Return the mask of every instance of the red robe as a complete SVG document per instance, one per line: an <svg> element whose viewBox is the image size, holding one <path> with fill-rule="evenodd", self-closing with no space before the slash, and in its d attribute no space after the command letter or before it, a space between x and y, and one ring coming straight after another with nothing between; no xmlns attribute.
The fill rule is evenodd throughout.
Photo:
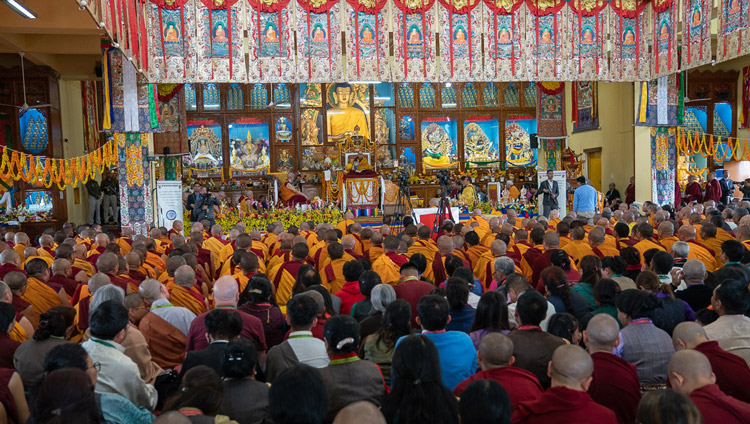
<svg viewBox="0 0 750 424"><path fill-rule="evenodd" d="M750 404L738 400L722 392L717 384L711 384L702 387L691 392L689 396L700 412L703 417L704 423L742 423L746 424L750 423Z"/></svg>
<svg viewBox="0 0 750 424"><path fill-rule="evenodd" d="M523 424L573 423L584 424L616 424L618 421L613 411L593 401L588 393L557 386L549 388L539 397L535 400L522 402L515 408L512 419L512 423Z"/></svg>
<svg viewBox="0 0 750 424"><path fill-rule="evenodd" d="M685 189L685 195L684 200L689 203L693 201L700 203L702 203L703 199L702 192L699 182L692 182L687 185Z"/></svg>
<svg viewBox="0 0 750 424"><path fill-rule="evenodd" d="M3 264L0 268L0 279L4 278L8 273L15 271L20 272L26 275L25 271L19 268L14 264L9 263L7 264Z"/></svg>
<svg viewBox="0 0 750 424"><path fill-rule="evenodd" d="M721 196L721 190L720 185L717 179L714 179L706 183L705 199L704 197L703 201L713 200L718 204L720 200Z"/></svg>
<svg viewBox="0 0 750 424"><path fill-rule="evenodd" d="M512 408L514 408L521 402L533 401L541 396L543 391L542 387L533 373L517 367L511 366L506 366L484 371L479 371L455 387L453 393L456 397L460 397L463 391L473 382L479 380L493 380L500 384L506 391L510 398Z"/></svg>
<svg viewBox="0 0 750 424"><path fill-rule="evenodd" d="M635 366L610 353L596 352L591 355L594 365L593 380L588 390L589 394L594 401L614 411L620 424L631 424L635 422L637 408L641 398L638 375Z"/></svg>
<svg viewBox="0 0 750 424"><path fill-rule="evenodd" d="M66 277L62 275L54 275L50 277L49 282L60 285L64 288L68 296L73 296L78 286L79 282L71 278Z"/></svg>
<svg viewBox="0 0 750 424"><path fill-rule="evenodd" d="M716 378L716 385L726 394L746 403L750 403L750 391L747 386L750 381L750 369L744 359L738 356L724 350L719 346L717 341L708 341L695 346L695 350L704 354L708 359Z"/></svg>
<svg viewBox="0 0 750 424"><path fill-rule="evenodd" d="M626 189L625 193L626 193L625 201L628 205L634 202L635 200L635 185L633 184L629 184Z"/></svg>

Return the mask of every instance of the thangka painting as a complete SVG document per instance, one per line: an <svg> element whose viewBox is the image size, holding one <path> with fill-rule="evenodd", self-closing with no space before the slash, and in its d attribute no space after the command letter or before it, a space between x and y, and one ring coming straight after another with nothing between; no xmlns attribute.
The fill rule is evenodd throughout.
<svg viewBox="0 0 750 424"><path fill-rule="evenodd" d="M500 158L499 153L499 120L488 117L473 117L464 121L464 159L467 163L467 167L471 166L484 167L491 166L499 162Z"/></svg>
<svg viewBox="0 0 750 424"><path fill-rule="evenodd" d="M221 168L223 164L223 156L221 138L221 125L213 121L208 120L196 121L187 120L187 131L189 150L189 155L186 155L183 164L184 167L201 171L214 170Z"/></svg>
<svg viewBox="0 0 750 424"><path fill-rule="evenodd" d="M613 13L610 20L610 40L611 44L610 59L610 79L614 81L641 81L650 78L650 57L648 51L649 46L647 34L648 22L647 16L642 13L648 3L643 0L628 1L616 0L610 3Z"/></svg>
<svg viewBox="0 0 750 424"><path fill-rule="evenodd" d="M268 170L270 163L269 127L267 121L254 118L243 118L232 122L228 129L229 133L230 161L230 165L233 170L248 172L256 172L264 170Z"/></svg>
<svg viewBox="0 0 750 424"><path fill-rule="evenodd" d="M197 39L196 52L197 62L196 79L203 81L225 82L232 81L242 82L247 80L247 66L243 47L244 43L245 22L243 18L245 14L246 2L234 0L213 1L209 0L202 0L195 3L198 7ZM216 6L218 2L220 6Z"/></svg>
<svg viewBox="0 0 750 424"><path fill-rule="evenodd" d="M679 74L673 74L668 76L664 76L654 80L642 82L636 85L637 89L637 95L639 99L635 126L675 126L679 124L678 119L678 113L681 103L679 84Z"/></svg>
<svg viewBox="0 0 750 424"><path fill-rule="evenodd" d="M567 65L569 73L573 79L584 80L607 79L609 74L609 63L607 59L607 48L608 28L606 24L611 12L605 0L588 1L576 0L569 1L571 11L572 25L571 53Z"/></svg>
<svg viewBox="0 0 750 424"><path fill-rule="evenodd" d="M276 158L275 163L277 172L291 172L294 168L294 154L290 148L282 148L280 149L276 149Z"/></svg>
<svg viewBox="0 0 750 424"><path fill-rule="evenodd" d="M149 170L150 165L146 159L148 155L148 133L116 133L114 137L119 146L118 150L119 160L118 172L120 200L121 223L122 227L132 229L136 235L148 235L149 226L153 221L153 214L151 192L149 188L151 176Z"/></svg>
<svg viewBox="0 0 750 424"><path fill-rule="evenodd" d="M486 0L484 9L484 35L485 39L484 58L484 65L485 79L492 81L509 81L519 79L526 75L526 62L523 58L524 50L520 47L526 45L525 38L526 34L524 30L526 14L524 0L495 1Z"/></svg>
<svg viewBox="0 0 750 424"><path fill-rule="evenodd" d="M739 115L738 120L738 126L741 128L748 128L750 125L750 67L744 67L742 71L741 82L741 98Z"/></svg>
<svg viewBox="0 0 750 424"><path fill-rule="evenodd" d="M346 8L346 26L345 30L347 46L347 75L349 80L390 80L389 54L390 48L389 43L390 19L386 20L387 12L383 9L387 2L383 0L374 1L348 0Z"/></svg>
<svg viewBox="0 0 750 424"><path fill-rule="evenodd" d="M306 10L298 1L297 6L297 20L296 24L297 32L297 79L301 81L316 82L330 82L343 80L343 70L341 64L342 47L340 34L341 28L339 16L340 6L335 3L325 12L317 13Z"/></svg>
<svg viewBox="0 0 750 424"><path fill-rule="evenodd" d="M193 76L196 70L195 56L188 54L189 48L194 43L195 25L195 3L185 0L176 0L170 3L166 2L162 5L153 2L148 4L148 49L150 57L146 71L148 80L161 83L174 82L181 82Z"/></svg>
<svg viewBox="0 0 750 424"><path fill-rule="evenodd" d="M683 69L695 67L710 63L712 59L711 40L711 28L710 28L712 4L711 0L682 0L683 10L682 31L683 35L681 56Z"/></svg>
<svg viewBox="0 0 750 424"><path fill-rule="evenodd" d="M422 164L423 172L432 169L439 169L454 168L458 167L457 144L457 122L449 117L436 117L434 118L426 118L421 123L421 134Z"/></svg>
<svg viewBox="0 0 750 424"><path fill-rule="evenodd" d="M482 57L482 42L481 38L482 24L482 8L477 6L481 4L481 0L467 0L464 7L457 7L450 0L440 0L439 10L441 26L439 31L440 43L440 77L446 81L471 81L482 79L483 74Z"/></svg>
<svg viewBox="0 0 750 424"><path fill-rule="evenodd" d="M568 77L562 73L563 58L570 44L567 40L569 34L566 30L569 12L564 0L543 0L527 3L526 32L532 34L526 38L526 48L529 53L527 57L527 74L529 80L557 80Z"/></svg>
<svg viewBox="0 0 750 424"><path fill-rule="evenodd" d="M111 133L122 132L159 132L160 130L157 114L156 96L154 84L149 84L142 75L138 74L133 64L124 57L120 50L113 47L107 47L103 52L103 98L102 131Z"/></svg>
<svg viewBox="0 0 750 424"><path fill-rule="evenodd" d="M598 104L598 82L594 81L581 81L577 82L573 82L573 122L574 120L573 132L578 132L599 129Z"/></svg>
<svg viewBox="0 0 750 424"><path fill-rule="evenodd" d="M46 150L49 141L48 132L48 127L47 118L38 109L28 109L19 117L19 127L21 140L21 144L25 152L37 154Z"/></svg>
<svg viewBox="0 0 750 424"><path fill-rule="evenodd" d="M541 137L563 137L567 135L567 131L565 119L565 96L564 83L560 82L538 82L538 88L537 105L538 135Z"/></svg>
<svg viewBox="0 0 750 424"><path fill-rule="evenodd" d="M418 7L414 8L410 7L411 2L407 3L400 0L394 0L394 21L393 40L394 44L393 61L392 65L393 81L407 81L411 82L432 81L436 80L436 65L434 28L435 20L433 5L435 0L427 0Z"/></svg>
<svg viewBox="0 0 750 424"><path fill-rule="evenodd" d="M651 148L652 170L652 198L657 204L661 206L674 203L675 197L675 185L676 163L675 138L676 130L674 127L664 128L655 128L651 127Z"/></svg>
<svg viewBox="0 0 750 424"><path fill-rule="evenodd" d="M717 61L723 61L746 54L750 51L750 37L748 25L748 4L750 0L721 0L719 12L719 31L717 39Z"/></svg>
<svg viewBox="0 0 750 424"><path fill-rule="evenodd" d="M159 101L159 115L161 128L162 132L180 132L180 116L181 114L179 106L179 96L175 95L170 100L165 102Z"/></svg>
<svg viewBox="0 0 750 424"><path fill-rule="evenodd" d="M335 142L341 141L348 136L358 134L363 135L369 139L370 135L369 110L369 87L365 84L336 83L327 85L327 108L326 115L328 140Z"/></svg>
<svg viewBox="0 0 750 424"><path fill-rule="evenodd" d="M537 123L536 119L528 117L520 117L505 121L505 158L507 167L522 167L535 166L537 161L537 149L532 149L530 143L530 134L537 134Z"/></svg>
<svg viewBox="0 0 750 424"><path fill-rule="evenodd" d="M654 20L652 39L653 49L652 70L652 76L657 77L676 72L678 67L676 39L677 25L677 5L674 0L652 0Z"/></svg>
<svg viewBox="0 0 750 424"><path fill-rule="evenodd" d="M264 82L294 82L296 70L293 52L293 34L292 9L288 7L289 0L266 1L251 0L248 12L248 35L247 39L251 60L248 72L248 77L251 81Z"/></svg>

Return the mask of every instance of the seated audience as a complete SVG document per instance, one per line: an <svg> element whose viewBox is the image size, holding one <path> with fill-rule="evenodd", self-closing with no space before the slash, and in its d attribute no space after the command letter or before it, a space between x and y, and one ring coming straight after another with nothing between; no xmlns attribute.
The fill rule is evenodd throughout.
<svg viewBox="0 0 750 424"><path fill-rule="evenodd" d="M222 361L227 344L239 335L243 327L242 319L237 311L224 309L216 309L209 312L205 318L206 334L209 344L205 349L188 352L182 365L181 372L182 376L192 368L201 365L205 365L212 369L220 376L222 376Z"/></svg>
<svg viewBox="0 0 750 424"><path fill-rule="evenodd" d="M411 334L412 330L410 324L412 314L408 303L403 300L396 300L389 304L383 317L383 323L376 333L369 335L363 342L362 348L363 358L377 364L380 368L386 382L389 383L391 378L391 368L393 352L397 341L402 337Z"/></svg>
<svg viewBox="0 0 750 424"><path fill-rule="evenodd" d="M219 413L227 416L241 424L256 424L263 423L268 414L269 400L269 386L255 379L257 360L255 345L244 339L236 339L228 343L221 358L221 373L224 377L223 384L224 397Z"/></svg>

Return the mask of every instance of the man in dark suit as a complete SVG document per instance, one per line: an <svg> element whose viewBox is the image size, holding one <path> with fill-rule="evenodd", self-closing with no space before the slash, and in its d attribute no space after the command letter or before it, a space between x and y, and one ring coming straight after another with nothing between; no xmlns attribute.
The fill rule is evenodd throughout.
<svg viewBox="0 0 750 424"><path fill-rule="evenodd" d="M242 318L236 310L228 309L215 309L207 314L205 320L206 329L209 346L201 350L188 352L182 367L181 374L183 375L191 368L201 365L205 365L213 369L221 376L224 352L229 341L239 336L243 326Z"/></svg>
<svg viewBox="0 0 750 424"><path fill-rule="evenodd" d="M559 209L557 198L559 194L559 190L558 183L553 179L555 174L551 170L547 172L547 180L541 182L537 195L543 194L543 200L542 204L543 208L543 215L548 218L549 218L551 210Z"/></svg>
<svg viewBox="0 0 750 424"><path fill-rule="evenodd" d="M197 222L197 215L195 212L195 207L200 199L201 186L198 182L193 185L193 192L188 196L187 201L185 206L190 212L190 218L191 222Z"/></svg>
<svg viewBox="0 0 750 424"><path fill-rule="evenodd" d="M720 185L722 193L721 202L726 205L732 200L735 189L734 182L730 177L730 171L724 169L723 177L720 181Z"/></svg>

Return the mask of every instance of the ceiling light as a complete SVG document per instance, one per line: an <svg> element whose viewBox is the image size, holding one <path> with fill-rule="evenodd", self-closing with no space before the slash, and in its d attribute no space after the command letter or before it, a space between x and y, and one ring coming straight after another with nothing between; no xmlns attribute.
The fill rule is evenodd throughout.
<svg viewBox="0 0 750 424"><path fill-rule="evenodd" d="M36 14L35 14L19 3L15 0L1 0L19 14L26 18L31 19L35 19L37 18Z"/></svg>

